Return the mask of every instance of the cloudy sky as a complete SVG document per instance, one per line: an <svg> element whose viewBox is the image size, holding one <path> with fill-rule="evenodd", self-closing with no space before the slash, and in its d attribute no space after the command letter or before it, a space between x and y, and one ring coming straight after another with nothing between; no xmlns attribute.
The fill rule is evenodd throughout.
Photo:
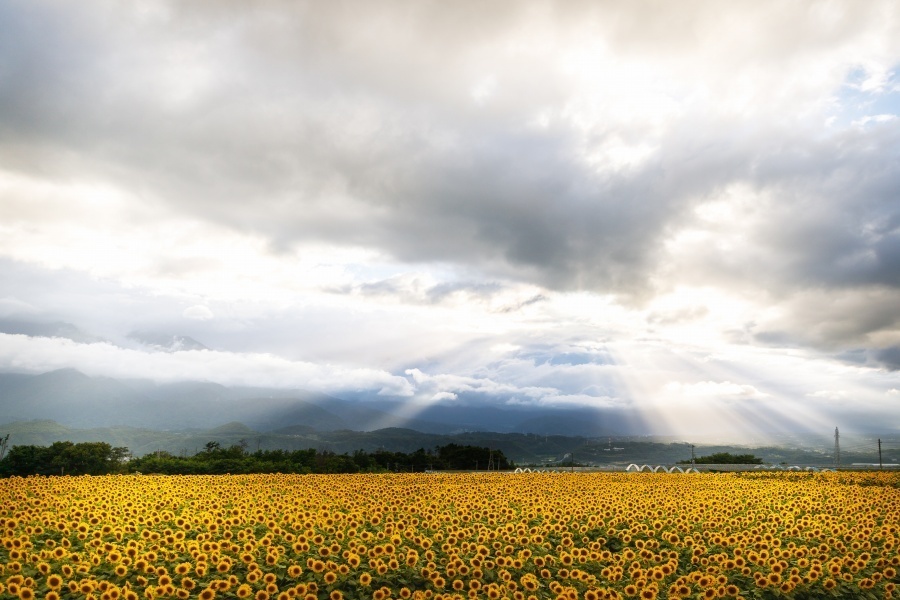
<svg viewBox="0 0 900 600"><path fill-rule="evenodd" d="M828 433L834 426L900 432L900 8L894 1L798 2L156 2L10 0L0 4L0 316L10 332L20 323L68 322L101 342L0 333L0 370L37 373L69 366L93 375L301 387L336 394L402 398L413 406L458 402L629 410L657 432L778 430L799 424ZM210 349L161 353L128 337L134 331L191 336Z"/></svg>

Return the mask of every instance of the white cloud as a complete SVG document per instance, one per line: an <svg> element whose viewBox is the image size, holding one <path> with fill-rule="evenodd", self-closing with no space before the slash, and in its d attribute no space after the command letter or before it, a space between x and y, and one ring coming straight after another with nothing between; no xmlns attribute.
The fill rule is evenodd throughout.
<svg viewBox="0 0 900 600"><path fill-rule="evenodd" d="M0 369L40 373L62 368L75 368L89 375L100 375L123 378L143 378L160 381L197 380L214 382L226 385L261 385L284 388L296 387L310 390L336 393L375 390L385 395L408 397L416 391L406 379L375 369L349 367L288 360L269 354L219 352L215 351L182 351L171 353L154 353L121 348L107 343L81 344L58 338L33 338L22 335L0 334Z"/></svg>
<svg viewBox="0 0 900 600"><path fill-rule="evenodd" d="M770 395L762 392L752 385L735 383L728 381L702 381L694 383L684 383L675 381L667 383L664 387L664 391L688 398L699 399L733 398L750 399L760 399L769 397Z"/></svg>
<svg viewBox="0 0 900 600"><path fill-rule="evenodd" d="M499 382L487 377L475 377L452 374L427 375L418 369L410 369L405 372L412 377L420 391L425 391L431 389L437 389L443 392L480 394L490 396L502 396L522 395L533 398L537 398L558 393L553 387L521 386L511 382Z"/></svg>
<svg viewBox="0 0 900 600"><path fill-rule="evenodd" d="M163 330L231 351L147 356L100 344L85 348L1 339L6 368L77 367L91 373L158 374L259 384L313 382L328 390L363 390L430 401L504 401L561 405L631 402L651 410L658 394L680 406L724 405L716 399L767 401L772 411L793 399L825 411L823 391L841 386L878 409L886 388L897 389L895 353L900 346L900 241L896 229L900 125L891 107L900 55L900 19L894 2L671 4L648 10L640 3L491 5L473 2L353 5L352 19L342 2L227 8L215 3L157 5L151 11L90 0L77 5L18 3L0 8L0 36L11 50L0 56L5 92L0 99L0 198L0 313L71 322L109 340L133 329Z"/></svg>
<svg viewBox="0 0 900 600"><path fill-rule="evenodd" d="M821 399L829 401L846 401L850 396L848 392L844 390L819 390L807 394L808 397Z"/></svg>
<svg viewBox="0 0 900 600"><path fill-rule="evenodd" d="M489 101L492 96L497 92L497 79L493 76L486 76L475 84L471 89L470 94L475 103L479 105L482 105Z"/></svg>
<svg viewBox="0 0 900 600"><path fill-rule="evenodd" d="M604 409L613 408L617 409L627 407L629 403L625 402L618 398L605 396L600 397L584 394L573 394L556 393L538 397L513 397L506 401L507 406L532 406L562 408L585 408Z"/></svg>
<svg viewBox="0 0 900 600"><path fill-rule="evenodd" d="M6 316L26 314L36 314L40 312L39 309L32 304L19 299L15 297L8 296L6 297L0 298L0 316Z"/></svg>
<svg viewBox="0 0 900 600"><path fill-rule="evenodd" d="M875 115L868 115L858 120L854 120L851 124L854 126L862 127L871 123L878 124L882 124L889 123L898 119L898 115L892 114L879 114Z"/></svg>
<svg viewBox="0 0 900 600"><path fill-rule="evenodd" d="M182 314L182 316L188 319L204 321L209 320L214 318L213 312L206 306L202 305L195 305L185 309Z"/></svg>

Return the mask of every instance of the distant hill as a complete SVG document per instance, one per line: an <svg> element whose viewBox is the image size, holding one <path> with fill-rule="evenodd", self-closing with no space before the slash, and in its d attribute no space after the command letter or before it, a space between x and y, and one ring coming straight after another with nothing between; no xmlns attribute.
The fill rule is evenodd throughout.
<svg viewBox="0 0 900 600"><path fill-rule="evenodd" d="M597 410L518 405L486 405L462 394L454 402L417 405L380 397L338 398L306 390L229 386L200 381L157 383L149 380L92 377L71 368L40 374L0 373L0 435L12 433L10 444L46 444L62 440L77 442L105 441L115 446L127 446L137 455L163 450L177 454L193 454L212 440L227 446L243 442L247 448L317 449L343 453L361 449L412 452L450 443L495 447L518 464L557 461L569 453L579 462L600 464L656 461L672 463L690 458L690 447L681 440L626 435L635 428L622 414L612 415ZM831 443L826 437L813 443L793 435L765 452L754 446L752 453L770 462L828 464L831 460ZM842 461L877 463L877 440L873 436L861 441L846 440ZM705 444L702 452L746 453L747 446ZM886 463L900 457L890 454L900 441L884 445ZM704 440L694 438L698 453Z"/></svg>
<svg viewBox="0 0 900 600"><path fill-rule="evenodd" d="M157 383L149 380L90 377L72 368L39 374L0 373L0 424L13 421L50 419L68 426L82 428L109 427L133 427L164 430L207 429L231 422L240 422L257 431L271 431L296 426L322 431L348 430L367 431L397 427L433 434L445 434L481 431L579 435L605 435L629 430L626 422L587 409L571 410L522 406L484 406L474 399L447 405L437 404L411 408L396 400L368 397L355 400L341 399L307 390L228 386L200 381Z"/></svg>
<svg viewBox="0 0 900 600"><path fill-rule="evenodd" d="M93 425L128 424L139 424L142 415L148 407L147 399L127 385L114 379L99 377L93 378L73 369L62 369L38 375L29 375L0 373L0 422L27 419L50 419L72 426L84 427ZM131 422L118 419L118 415L133 415Z"/></svg>
<svg viewBox="0 0 900 600"><path fill-rule="evenodd" d="M127 446L136 457L162 450L177 455L192 455L202 451L208 442L215 441L223 447L242 445L250 452L260 449L304 450L309 448L341 454L362 450L412 453L421 448L426 450L451 443L498 449L517 464L556 465L572 459L580 464L606 465L611 464L672 464L691 457L691 445L686 443L658 443L632 437L620 437L613 440L600 440L575 436L543 435L515 433L470 432L445 435L426 433L404 428L388 428L371 431L315 431L305 426L294 426L275 431L257 431L240 422L225 423L214 428L164 431L129 427L71 428L49 420L8 423L0 426L0 435L10 434L10 445L49 445L56 441L88 442L104 441L115 447ZM767 462L806 465L830 465L833 457L826 452L770 446L753 448L752 453ZM844 463L862 462L869 463L877 462L877 449L863 452L841 453ZM749 450L742 446L697 446L697 455L721 452L744 454ZM886 464L900 461L900 443L891 443L883 458ZM612 452L610 445L621 449Z"/></svg>
<svg viewBox="0 0 900 600"><path fill-rule="evenodd" d="M120 380L103 377L90 377L74 369L64 369L38 375L0 373L0 423L18 420L50 419L72 427L87 428L121 426L181 430L195 428L206 429L234 421L242 422L259 431L294 424L302 424L321 430L348 428L348 422L311 401L328 404L330 397L300 390L276 390L249 388L231 388L208 382L187 382L160 384L147 380Z"/></svg>

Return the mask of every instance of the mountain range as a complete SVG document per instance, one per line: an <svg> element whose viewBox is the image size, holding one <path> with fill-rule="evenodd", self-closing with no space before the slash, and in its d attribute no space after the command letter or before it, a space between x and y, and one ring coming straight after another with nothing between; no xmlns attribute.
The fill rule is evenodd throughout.
<svg viewBox="0 0 900 600"><path fill-rule="evenodd" d="M207 381L183 381L163 383L148 379L121 379L89 375L74 369L61 369L42 373L0 372L0 435L14 433L13 444L45 444L60 440L101 441L129 448L137 455L158 450L190 454L212 439L226 445L244 441L251 448L314 448L345 452L382 449L406 452L452 442L499 447L514 461L540 462L575 452L590 456L592 461L637 460L658 454L657 450L635 451L635 442L678 446L661 451L660 457L675 454L680 461L689 447L684 439L642 436L622 415L583 407L568 408L521 404L483 404L460 394L457 402L410 405L401 399L368 394L338 398L314 391L271 387L227 386ZM81 344L105 341L67 322L32 322L0 319L0 333L44 337L63 337ZM125 339L152 353L207 349L202 343L188 336L149 331L130 333ZM770 458L789 460L792 451L813 452L817 460L832 453L830 436L787 434L775 443L781 450L769 452ZM871 436L848 447L868 458L877 446L878 438ZM714 446L714 441L694 438L692 442L712 448L744 448L748 446ZM628 440L627 451L617 456L611 440ZM896 451L900 441L892 440L884 448Z"/></svg>
<svg viewBox="0 0 900 600"><path fill-rule="evenodd" d="M470 431L485 431L592 436L609 435L614 424L599 422L596 414L584 409L556 410L517 406L509 407L460 405L456 406L436 405L420 409L416 416L402 416L406 406L392 399L347 400L305 390L249 387L231 387L209 382L194 381L159 383L153 381L90 376L73 369L62 369L40 374L0 373L0 424L28 420L52 420L69 427L136 427L161 430L209 429L238 421L256 431L270 432L301 428L317 431L355 430L368 431L390 427L401 427L425 433L446 434Z"/></svg>
<svg viewBox="0 0 900 600"><path fill-rule="evenodd" d="M97 427L122 426L158 429L212 428L231 422L241 422L256 430L265 431L294 426L309 427L319 431L349 430L366 431L388 427L403 427L426 433L449 433L467 431L486 431L593 436L634 432L624 416L587 408L565 408L527 405L488 404L460 393L457 402L412 407L399 398L363 393L339 399L310 390L260 387L233 387L207 381L184 381L172 383L90 376L73 369L62 369L41 374L0 372L0 423L36 419L49 419L71 427ZM93 334L70 322L5 318L0 320L0 333L49 338L64 338L80 344L103 343L129 347L151 353L209 350L206 345L187 335L148 330L134 331L112 341Z"/></svg>
<svg viewBox="0 0 900 600"><path fill-rule="evenodd" d="M47 446L56 441L87 442L103 441L115 447L127 447L135 457L161 451L182 456L190 456L203 451L207 443L215 442L226 448L237 445L249 452L260 450L299 450L312 449L343 454L362 450L369 453L380 451L411 453L419 449L429 450L449 444L468 445L498 449L519 465L559 466L575 462L588 465L670 464L689 459L694 451L699 456L722 452L737 454L751 453L769 463L777 464L831 466L834 456L825 448L801 448L785 445L748 448L736 445L698 445L632 436L600 439L571 436L486 432L446 434L425 433L403 428L388 428L371 431L316 431L306 426L290 426L275 431L261 432L236 422L209 429L170 430L164 431L130 427L71 428L49 420L34 420L0 425L0 438L9 434L9 446L30 445ZM842 453L843 464L877 463L878 455L874 443L857 444L856 450ZM896 466L900 460L900 440L893 440L883 456L885 466Z"/></svg>

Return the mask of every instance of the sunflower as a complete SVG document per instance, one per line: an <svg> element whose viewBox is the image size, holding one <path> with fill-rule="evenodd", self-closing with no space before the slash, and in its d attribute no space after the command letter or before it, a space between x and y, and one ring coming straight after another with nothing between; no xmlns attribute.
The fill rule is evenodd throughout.
<svg viewBox="0 0 900 600"><path fill-rule="evenodd" d="M24 587L19 590L18 597L21 600L34 600L35 596L34 590L28 587Z"/></svg>
<svg viewBox="0 0 900 600"><path fill-rule="evenodd" d="M198 596L199 600L214 600L217 591L209 587L203 589Z"/></svg>
<svg viewBox="0 0 900 600"><path fill-rule="evenodd" d="M650 587L646 587L641 591L640 596L641 600L655 600L657 596L657 592L655 588Z"/></svg>

